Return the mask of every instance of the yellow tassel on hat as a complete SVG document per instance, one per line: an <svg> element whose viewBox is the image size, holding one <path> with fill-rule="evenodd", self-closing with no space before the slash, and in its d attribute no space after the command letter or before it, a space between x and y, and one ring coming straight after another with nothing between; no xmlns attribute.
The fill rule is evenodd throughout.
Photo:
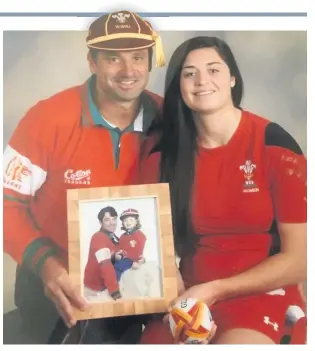
<svg viewBox="0 0 315 351"><path fill-rule="evenodd" d="M159 67L163 67L165 64L166 63L163 48L161 37L154 32L153 31L152 36L153 40L155 41L156 51L156 66Z"/></svg>

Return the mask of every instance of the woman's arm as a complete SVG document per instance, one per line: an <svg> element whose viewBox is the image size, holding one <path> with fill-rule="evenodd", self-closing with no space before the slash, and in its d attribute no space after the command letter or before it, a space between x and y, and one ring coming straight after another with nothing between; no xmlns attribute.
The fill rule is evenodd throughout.
<svg viewBox="0 0 315 351"><path fill-rule="evenodd" d="M180 258L176 253L175 256L175 264L176 268L177 282L178 296L182 295L183 294L185 290L185 286L179 269L180 263Z"/></svg>
<svg viewBox="0 0 315 351"><path fill-rule="evenodd" d="M217 300L226 299L232 297L250 294L263 293L287 286L300 283L306 281L307 254L306 245L306 223L291 224L285 223L279 223L278 228L281 241L281 252L271 257L254 267L244 272L229 278L208 283L210 286L214 287L214 291L217 296Z"/></svg>
<svg viewBox="0 0 315 351"><path fill-rule="evenodd" d="M178 295L180 295L184 293L185 289L184 283L180 272L178 268L177 269L177 281Z"/></svg>

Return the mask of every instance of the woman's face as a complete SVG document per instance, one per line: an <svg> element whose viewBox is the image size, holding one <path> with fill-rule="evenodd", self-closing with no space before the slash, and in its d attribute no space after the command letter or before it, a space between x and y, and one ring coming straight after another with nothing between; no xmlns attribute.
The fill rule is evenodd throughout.
<svg viewBox="0 0 315 351"><path fill-rule="evenodd" d="M232 103L231 89L235 84L235 78L231 77L229 68L214 48L201 48L190 52L187 56L183 66L180 78L180 88L183 100L188 107L195 112L204 114L214 112L225 106L234 104Z"/></svg>

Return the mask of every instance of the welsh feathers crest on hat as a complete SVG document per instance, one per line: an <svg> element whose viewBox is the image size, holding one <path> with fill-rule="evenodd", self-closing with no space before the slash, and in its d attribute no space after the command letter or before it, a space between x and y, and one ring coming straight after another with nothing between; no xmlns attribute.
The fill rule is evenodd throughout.
<svg viewBox="0 0 315 351"><path fill-rule="evenodd" d="M123 10L105 15L100 17L91 23L86 41L89 48L93 48L101 50L112 50L116 51L131 50L139 50L151 47L156 46L156 63L159 68L165 65L165 59L161 39L159 35L154 31L150 23L133 12Z"/></svg>

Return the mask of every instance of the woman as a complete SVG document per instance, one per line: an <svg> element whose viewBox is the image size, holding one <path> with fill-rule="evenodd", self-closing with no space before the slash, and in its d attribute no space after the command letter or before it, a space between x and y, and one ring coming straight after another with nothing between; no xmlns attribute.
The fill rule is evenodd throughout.
<svg viewBox="0 0 315 351"><path fill-rule="evenodd" d="M140 183L168 182L170 185L176 253L181 257L180 270L186 290L177 298L192 297L205 301L211 310L217 329L212 342L220 344L279 344L285 320L285 313L290 305L295 305L306 311L297 285L306 280L306 160L296 141L279 125L241 108L243 81L235 59L228 45L218 38L198 37L189 40L180 45L172 56L167 73L163 117L159 125L154 126L146 143L140 170ZM167 323L157 321L148 325L143 334L142 343L173 343Z"/></svg>

